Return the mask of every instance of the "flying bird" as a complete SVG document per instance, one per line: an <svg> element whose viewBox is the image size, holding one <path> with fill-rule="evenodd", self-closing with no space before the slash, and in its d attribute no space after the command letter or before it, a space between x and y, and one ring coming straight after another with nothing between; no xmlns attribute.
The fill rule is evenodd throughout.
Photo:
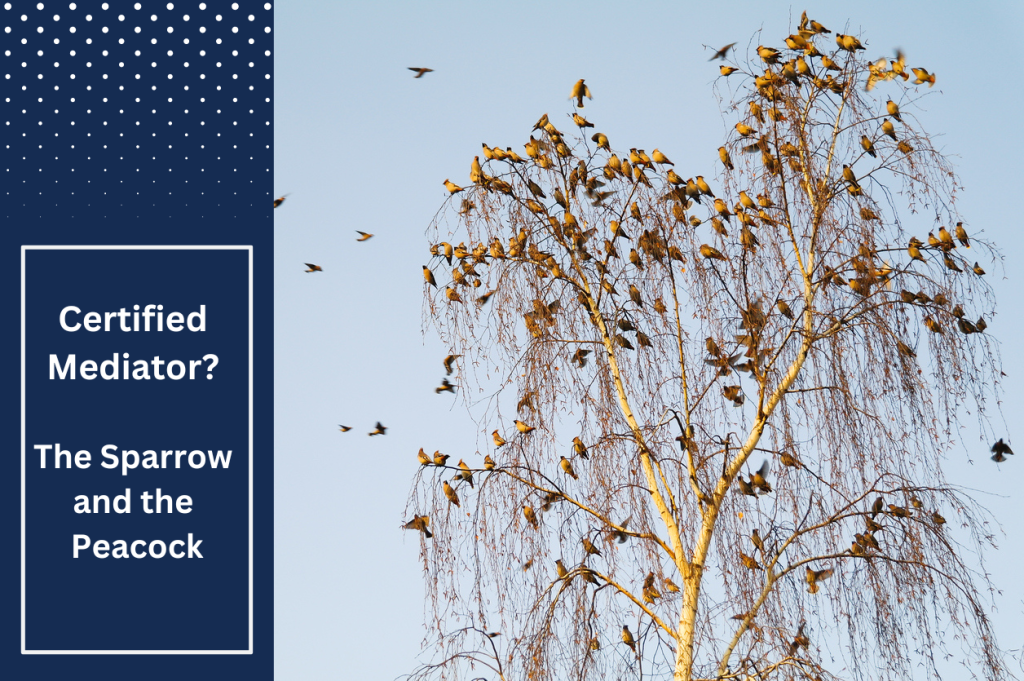
<svg viewBox="0 0 1024 681"><path fill-rule="evenodd" d="M309 263L305 263L308 269L304 272L310 273L319 271L323 271L321 267L317 265Z"/></svg>
<svg viewBox="0 0 1024 681"><path fill-rule="evenodd" d="M736 43L735 42L727 45L716 51L713 56L708 60L711 61L718 59L725 60L726 57L729 50L734 47Z"/></svg>
<svg viewBox="0 0 1024 681"><path fill-rule="evenodd" d="M421 516L417 515L410 522L403 524L403 529L410 530L416 530L422 532L426 538L432 538L432 533L428 530L429 522L429 517L425 515Z"/></svg>
<svg viewBox="0 0 1024 681"><path fill-rule="evenodd" d="M990 448L994 455L990 458L997 462L1002 462L1006 460L1004 454L1013 454L1013 453L1009 446L1001 438Z"/></svg>
<svg viewBox="0 0 1024 681"><path fill-rule="evenodd" d="M417 75L413 78L421 78L425 74L434 71L430 68L420 67L408 67L409 70L416 72Z"/></svg>
<svg viewBox="0 0 1024 681"><path fill-rule="evenodd" d="M445 392L455 393L455 387L447 378L443 378L441 386L435 388L435 393L438 394Z"/></svg>
<svg viewBox="0 0 1024 681"><path fill-rule="evenodd" d="M339 428L342 433L350 431L353 428L339 424Z"/></svg>
<svg viewBox="0 0 1024 681"><path fill-rule="evenodd" d="M387 428L378 421L375 425L375 430L367 434L371 436L380 435L385 435Z"/></svg>
<svg viewBox="0 0 1024 681"><path fill-rule="evenodd" d="M580 79L573 87L570 95L570 99L576 99L578 108L584 108L583 98L593 99L589 88L584 84L584 79Z"/></svg>
<svg viewBox="0 0 1024 681"><path fill-rule="evenodd" d="M273 204L273 208L275 208L275 209L281 205L290 194L286 194L274 200Z"/></svg>
<svg viewBox="0 0 1024 681"><path fill-rule="evenodd" d="M444 358L443 363L447 375L451 375L453 371L454 360L462 356L461 355L453 354L449 354Z"/></svg>

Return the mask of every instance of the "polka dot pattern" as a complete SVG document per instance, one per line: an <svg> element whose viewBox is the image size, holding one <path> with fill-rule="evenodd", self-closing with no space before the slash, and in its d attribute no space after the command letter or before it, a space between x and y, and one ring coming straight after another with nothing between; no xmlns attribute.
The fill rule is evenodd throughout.
<svg viewBox="0 0 1024 681"><path fill-rule="evenodd" d="M208 1L204 2L98 2L91 0L72 2L8 0L0 8L0 25L4 32L0 74L4 81L0 106L3 153L1 165L11 199L30 194L43 204L53 204L81 192L141 196L154 194L154 185L167 184L168 206L216 193L227 185L236 189L268 183L272 173L273 12L271 3ZM34 174L40 186L28 191Z"/></svg>

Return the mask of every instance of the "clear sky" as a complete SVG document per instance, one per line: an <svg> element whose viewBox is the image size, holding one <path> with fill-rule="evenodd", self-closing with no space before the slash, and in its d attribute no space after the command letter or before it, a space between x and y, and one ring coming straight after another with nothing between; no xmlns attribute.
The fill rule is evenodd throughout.
<svg viewBox="0 0 1024 681"><path fill-rule="evenodd" d="M423 323L421 266L428 262L426 228L446 197L444 178L466 185L471 160L483 143L521 150L541 113L568 126L569 88L582 76L595 95L585 112L616 148L658 148L675 161L682 177L718 172L717 150L736 117L720 113L716 86L727 101L730 95L706 49L737 41L741 54L762 44L780 46L803 10L832 30L859 35L873 59L903 48L911 66L923 66L938 76L935 86L913 112L953 162L965 188L957 198L968 229L1000 245L1005 263L982 262L996 291L999 308L987 331L1001 342L1005 400L990 407L995 429L1024 453L1024 357L1018 354L1024 309L1015 263L1024 251L1020 214L1022 143L1020 127L1024 5L1013 2L816 2L803 6L771 1L702 3L508 2L340 2L336 0L283 0L275 5L275 193L291 195L275 213L276 678L281 679L391 679L415 669L423 641L424 593L418 536L399 530L420 447L476 458L478 435L459 398L435 395L446 350ZM967 431L948 457L947 478L970 489L995 515L999 551L987 556L998 595L995 622L1000 644L1018 660L1024 633L1024 532L1019 525L1023 455L997 466L975 433ZM385 437L366 437L378 419L389 428ZM920 238L932 228L929 216L903 216L921 222ZM306 261L322 265L323 273L304 274ZM436 69L416 80L410 66ZM358 244L356 229L376 235Z"/></svg>

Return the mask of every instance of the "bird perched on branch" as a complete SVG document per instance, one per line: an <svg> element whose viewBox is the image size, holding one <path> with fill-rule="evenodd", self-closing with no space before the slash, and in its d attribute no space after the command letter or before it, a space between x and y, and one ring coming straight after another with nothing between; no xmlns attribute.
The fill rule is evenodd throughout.
<svg viewBox="0 0 1024 681"><path fill-rule="evenodd" d="M518 430L523 434L527 434L535 430L535 427L530 426L524 422L516 420L514 422Z"/></svg>
<svg viewBox="0 0 1024 681"><path fill-rule="evenodd" d="M450 485L448 481L443 481L443 490L445 495L451 503L457 507L461 506L459 498L455 489Z"/></svg>
<svg viewBox="0 0 1024 681"><path fill-rule="evenodd" d="M622 630L622 641L636 654L636 648L635 641L627 625L623 625Z"/></svg>
<svg viewBox="0 0 1024 681"><path fill-rule="evenodd" d="M565 473L575 480L578 480L578 476L575 472L573 467L570 461L563 456L560 459L560 466Z"/></svg>

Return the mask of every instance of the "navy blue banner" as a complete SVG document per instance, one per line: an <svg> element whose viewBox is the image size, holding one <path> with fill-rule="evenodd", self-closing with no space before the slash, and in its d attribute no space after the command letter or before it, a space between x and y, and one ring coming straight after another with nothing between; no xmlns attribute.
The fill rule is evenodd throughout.
<svg viewBox="0 0 1024 681"><path fill-rule="evenodd" d="M273 409L272 6L264 2L11 2L0 9L3 40L0 166L6 175L0 274L11 317L2 339L9 361L0 365L8 455L1 483L0 665L13 679L89 676L116 679L138 677L137 654L166 656L145 670L146 678L273 678Z"/></svg>

